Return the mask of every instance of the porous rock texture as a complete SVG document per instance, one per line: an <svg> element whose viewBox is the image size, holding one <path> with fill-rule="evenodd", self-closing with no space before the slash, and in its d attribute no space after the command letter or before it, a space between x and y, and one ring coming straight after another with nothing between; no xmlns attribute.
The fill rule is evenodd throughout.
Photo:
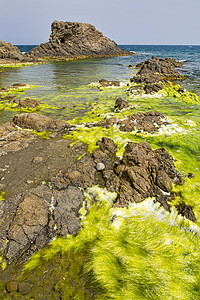
<svg viewBox="0 0 200 300"><path fill-rule="evenodd" d="M50 37L49 42L40 45L34 48L27 54L36 57L51 57L72 58L90 56L101 56L118 55L122 55L131 54L129 51L123 50L113 41L106 37L92 25L87 23L67 22L62 22L54 21L51 26L52 31Z"/></svg>

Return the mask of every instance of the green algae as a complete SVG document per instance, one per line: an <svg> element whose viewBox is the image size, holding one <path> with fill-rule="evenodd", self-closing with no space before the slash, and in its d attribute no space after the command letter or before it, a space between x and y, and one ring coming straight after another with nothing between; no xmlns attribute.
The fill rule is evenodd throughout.
<svg viewBox="0 0 200 300"><path fill-rule="evenodd" d="M177 101L182 101L188 104L191 104L200 102L200 97L194 93L191 92L185 89L182 90L184 91L180 91L181 87L179 84L167 83L169 84L164 85L164 86L161 92L167 97L172 97Z"/></svg>
<svg viewBox="0 0 200 300"><path fill-rule="evenodd" d="M0 69L3 68L17 68L27 66L31 66L46 63L42 61L40 62L32 62L16 63L4 64L0 64Z"/></svg>
<svg viewBox="0 0 200 300"><path fill-rule="evenodd" d="M89 282L98 292L94 299L159 299L163 300L176 299L195 300L200 296L199 279L199 226L179 215L174 210L170 213L165 211L157 204L153 203L153 199L148 199L139 204L133 204L128 208L113 208L112 203L117 195L97 187L92 187L84 194L88 209L84 203L81 210L82 216L82 227L76 237L69 236L65 239L59 238L52 242L48 248L41 251L34 255L25 266L25 278L30 278L28 274L38 277L37 272L46 265L52 265L55 258L62 257L69 258L72 253L80 265L80 255L84 253L84 262L82 266L82 277L79 272L80 280L85 276L89 276ZM56 283L56 289L64 299L89 299L82 293L80 298L74 295L69 298L69 291L71 284L67 277L71 278L68 273Z"/></svg>
<svg viewBox="0 0 200 300"><path fill-rule="evenodd" d="M6 192L0 192L0 201L1 201L5 200L6 194Z"/></svg>

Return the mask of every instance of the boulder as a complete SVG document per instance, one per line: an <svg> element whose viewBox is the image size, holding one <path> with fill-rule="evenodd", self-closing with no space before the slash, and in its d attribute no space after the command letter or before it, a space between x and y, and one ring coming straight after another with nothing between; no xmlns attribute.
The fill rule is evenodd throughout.
<svg viewBox="0 0 200 300"><path fill-rule="evenodd" d="M106 37L100 32L91 24L74 22L62 22L54 21L51 26L52 31L50 37L49 42L41 44L33 49L27 53L27 56L41 57L60 58L71 58L93 56L127 55L131 55L131 53L127 51L122 49L113 41Z"/></svg>
<svg viewBox="0 0 200 300"><path fill-rule="evenodd" d="M42 115L40 115L36 113L23 113L21 114L17 114L13 119L13 123L18 126L22 128L25 128L35 130L40 132L41 131L47 131L62 130L66 128L71 128L71 124L70 126L67 122L60 120L53 120L52 118Z"/></svg>

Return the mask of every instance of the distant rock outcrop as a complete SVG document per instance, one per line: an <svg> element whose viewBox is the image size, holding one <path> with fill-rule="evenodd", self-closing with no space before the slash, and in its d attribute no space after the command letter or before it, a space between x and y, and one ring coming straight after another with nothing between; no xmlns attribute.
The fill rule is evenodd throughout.
<svg viewBox="0 0 200 300"><path fill-rule="evenodd" d="M69 22L62 22L54 21L51 26L52 32L50 36L49 42L40 45L36 47L29 51L27 55L37 57L41 57L72 58L94 56L127 55L132 53L122 49L115 43L115 42L104 36L101 32L97 31L93 25L85 23Z"/></svg>
<svg viewBox="0 0 200 300"><path fill-rule="evenodd" d="M24 59L24 57L23 55L17 47L12 45L11 43L7 43L3 41L0 40L0 59L7 59L16 60L20 61Z"/></svg>

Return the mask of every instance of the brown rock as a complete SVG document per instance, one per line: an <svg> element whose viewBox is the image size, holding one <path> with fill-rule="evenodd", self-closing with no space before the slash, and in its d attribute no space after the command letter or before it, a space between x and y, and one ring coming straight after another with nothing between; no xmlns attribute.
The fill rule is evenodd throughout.
<svg viewBox="0 0 200 300"><path fill-rule="evenodd" d="M128 108L130 106L129 103L121 98L117 98L115 104L114 109L123 110L121 109Z"/></svg>
<svg viewBox="0 0 200 300"><path fill-rule="evenodd" d="M70 126L67 122L60 120L57 121L50 118L46 116L37 114L35 113L23 113L21 114L17 114L13 119L14 124L19 126L20 127L34 130L39 131L46 131L61 130L67 128L71 128L71 124Z"/></svg>
<svg viewBox="0 0 200 300"><path fill-rule="evenodd" d="M7 292L11 293L19 291L18 290L18 283L15 281L10 281L6 283L6 288Z"/></svg>
<svg viewBox="0 0 200 300"><path fill-rule="evenodd" d="M26 282L20 282L18 286L19 292L21 295L25 295L29 294L30 290L31 292L32 285L30 283Z"/></svg>

